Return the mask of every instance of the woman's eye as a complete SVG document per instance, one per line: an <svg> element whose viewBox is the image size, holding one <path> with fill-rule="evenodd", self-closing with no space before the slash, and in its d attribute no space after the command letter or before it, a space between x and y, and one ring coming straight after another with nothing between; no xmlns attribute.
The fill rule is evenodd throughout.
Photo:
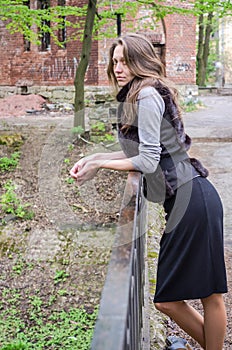
<svg viewBox="0 0 232 350"><path fill-rule="evenodd" d="M118 64L118 62L120 62L120 64L125 65L127 65L126 61L123 60L123 61L113 61L113 64L114 66Z"/></svg>

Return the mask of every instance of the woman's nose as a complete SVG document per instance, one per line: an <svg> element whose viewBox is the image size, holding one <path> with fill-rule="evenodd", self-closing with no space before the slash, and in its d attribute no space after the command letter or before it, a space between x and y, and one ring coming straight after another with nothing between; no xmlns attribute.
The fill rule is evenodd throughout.
<svg viewBox="0 0 232 350"><path fill-rule="evenodd" d="M115 72L121 72L122 70L122 63L120 62L118 62L115 67Z"/></svg>

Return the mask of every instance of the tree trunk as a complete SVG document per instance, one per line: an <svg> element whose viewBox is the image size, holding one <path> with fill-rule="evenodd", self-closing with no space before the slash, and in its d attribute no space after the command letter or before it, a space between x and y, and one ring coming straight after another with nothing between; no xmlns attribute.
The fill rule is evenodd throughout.
<svg viewBox="0 0 232 350"><path fill-rule="evenodd" d="M199 36L198 43L197 62L198 68L197 79L197 83L200 87L205 85L206 77L207 66L208 62L208 58L210 50L210 36L212 32L212 26L213 14L214 13L210 12L208 14L206 26L204 26L204 19L203 15L199 15Z"/></svg>
<svg viewBox="0 0 232 350"><path fill-rule="evenodd" d="M197 82L198 86L202 86L202 82L201 78L203 75L203 71L204 67L203 62L203 57L204 39L204 18L202 13L199 17L198 24L199 31L198 34L198 41L197 60Z"/></svg>
<svg viewBox="0 0 232 350"><path fill-rule="evenodd" d="M213 13L211 12L209 13L208 14L207 23L205 33L204 49L203 54L203 63L205 68L204 70L203 81L205 85L206 76L208 61L209 54L210 50L210 38L212 31L212 27Z"/></svg>
<svg viewBox="0 0 232 350"><path fill-rule="evenodd" d="M84 83L85 75L89 62L90 55L91 51L92 37L94 22L96 11L97 0L89 0L88 5L84 31L82 47L81 58L77 68L74 84L75 88L74 112L74 127L80 126L85 132L85 113L84 108L85 110L84 97Z"/></svg>

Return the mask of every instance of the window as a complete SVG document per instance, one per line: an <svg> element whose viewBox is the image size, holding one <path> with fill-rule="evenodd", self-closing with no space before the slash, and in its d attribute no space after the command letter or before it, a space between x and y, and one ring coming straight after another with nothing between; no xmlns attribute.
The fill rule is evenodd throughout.
<svg viewBox="0 0 232 350"><path fill-rule="evenodd" d="M24 51L29 52L31 48L31 44L29 40L24 36ZM26 1L24 1L24 5L28 7L30 10L30 0Z"/></svg>
<svg viewBox="0 0 232 350"><path fill-rule="evenodd" d="M50 50L51 38L50 34L49 32L45 30L41 30L40 34L41 36L41 50L44 51ZM48 10L50 7L50 0L38 0L38 9L44 10ZM46 20L43 20L41 24L46 28L50 28L50 21Z"/></svg>
<svg viewBox="0 0 232 350"><path fill-rule="evenodd" d="M58 29L58 40L61 44L62 42L62 47L65 48L66 48L66 44L67 34L66 30L65 21L66 20L65 16L62 16L61 19L62 19L61 24L62 27ZM63 6L63 8L66 4L66 0L58 0L58 6Z"/></svg>

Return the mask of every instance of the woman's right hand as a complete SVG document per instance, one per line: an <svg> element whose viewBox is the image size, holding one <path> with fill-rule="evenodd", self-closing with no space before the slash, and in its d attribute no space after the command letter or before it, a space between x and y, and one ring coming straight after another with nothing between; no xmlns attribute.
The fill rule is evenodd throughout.
<svg viewBox="0 0 232 350"><path fill-rule="evenodd" d="M96 158L96 154L92 154L92 155L81 158L80 160L76 162L70 171L70 175L75 179L77 179L77 174L87 163L92 161Z"/></svg>

